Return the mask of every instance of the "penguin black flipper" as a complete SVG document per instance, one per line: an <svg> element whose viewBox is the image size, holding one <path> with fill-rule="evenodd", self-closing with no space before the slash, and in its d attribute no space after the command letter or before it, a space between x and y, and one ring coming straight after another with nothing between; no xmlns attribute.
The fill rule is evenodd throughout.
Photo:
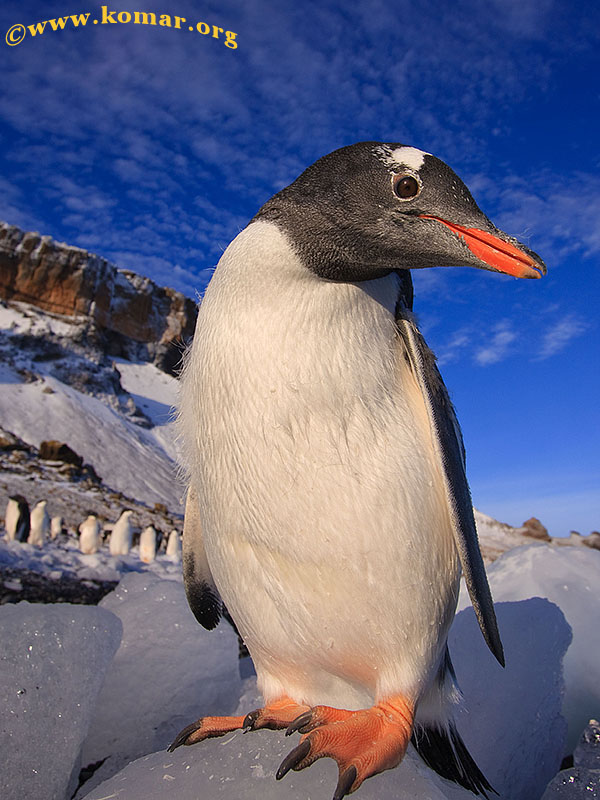
<svg viewBox="0 0 600 800"><path fill-rule="evenodd" d="M190 488L187 496L183 532L182 554L184 586L188 602L193 613L199 623L208 630L214 629L219 622L223 611L222 601L213 579L205 552L202 533L202 528L197 499L194 491Z"/></svg>
<svg viewBox="0 0 600 800"><path fill-rule="evenodd" d="M465 471L465 452L459 426L445 386L435 362L435 357L426 344L406 308L399 303L396 313L397 327L409 360L425 401L433 436L433 441L442 464L447 498L452 521L455 541L469 593L483 636L491 651L503 667L505 662L491 594L479 546L471 498Z"/></svg>

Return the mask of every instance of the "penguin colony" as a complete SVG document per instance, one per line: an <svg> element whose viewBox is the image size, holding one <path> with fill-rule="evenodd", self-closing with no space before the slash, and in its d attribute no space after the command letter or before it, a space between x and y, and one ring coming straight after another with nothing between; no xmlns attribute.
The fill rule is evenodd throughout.
<svg viewBox="0 0 600 800"><path fill-rule="evenodd" d="M46 500L39 501L31 511L26 499L21 495L12 495L8 501L5 514L5 529L8 540L31 544L41 548L50 540L57 541L62 536L68 534L62 516L49 517ZM151 563L156 557L157 553L162 552L175 562L181 559L181 536L175 528L167 537L149 525L140 535L139 548L140 559L145 563ZM109 552L115 557L129 554L133 543L133 527L130 521L134 511L124 510L109 534ZM78 527L79 547L82 554L94 554L100 551L103 545L103 530L97 515L90 511L87 517Z"/></svg>
<svg viewBox="0 0 600 800"><path fill-rule="evenodd" d="M333 757L340 769L334 800L356 791L366 778L400 764L410 740L428 766L473 792L487 797L492 788L469 754L451 715L458 695L447 639L457 600L462 568L485 642L502 665L503 651L475 528L460 431L441 376L413 318L410 268L470 266L523 278L538 278L547 271L539 256L497 228L480 211L465 185L447 165L428 153L399 144L362 142L326 155L265 204L223 254L201 303L194 340L182 378L180 418L189 483L183 538L184 579L189 603L201 625L215 627L225 603L253 657L265 706L240 717L203 717L180 732L169 750L234 730L285 729L302 737L278 769L278 779L323 757Z"/></svg>

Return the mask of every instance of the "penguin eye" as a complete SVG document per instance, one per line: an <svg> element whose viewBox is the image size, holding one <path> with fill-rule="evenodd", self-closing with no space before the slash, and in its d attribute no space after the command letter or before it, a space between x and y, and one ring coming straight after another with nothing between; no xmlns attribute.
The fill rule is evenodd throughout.
<svg viewBox="0 0 600 800"><path fill-rule="evenodd" d="M419 182L411 175L395 175L393 179L393 188L394 192L399 199L405 200L415 198L419 193L421 188Z"/></svg>

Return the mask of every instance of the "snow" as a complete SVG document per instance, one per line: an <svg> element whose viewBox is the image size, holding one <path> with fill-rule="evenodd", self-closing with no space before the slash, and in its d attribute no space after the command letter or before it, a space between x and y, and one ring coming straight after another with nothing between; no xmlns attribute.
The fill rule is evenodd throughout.
<svg viewBox="0 0 600 800"><path fill-rule="evenodd" d="M0 380L3 385L0 394L0 418L2 426L37 448L43 440L54 439L65 442L95 468L106 484L147 503L163 502L173 508L178 508L183 489L177 480L175 465L158 440L165 435L164 430L157 438L148 430L140 427L98 399L83 393L49 375L34 383L23 383L17 373L3 365Z"/></svg>
<svg viewBox="0 0 600 800"><path fill-rule="evenodd" d="M177 455L172 409L176 401L178 380L149 363L133 363L120 358L114 361L126 394L117 399L111 386L98 396L86 393L58 379L53 361L44 359L39 350L11 347L11 336L15 334L30 336L59 350L64 370L75 373L96 367L93 353L86 357L81 345L72 342L82 332L86 318L61 318L22 304L9 307L0 302L0 334L3 338L0 356L0 425L37 448L43 440L55 439L66 443L89 463L109 486L150 505L161 502L178 511L183 488L178 482L176 465ZM138 405L154 427L143 428L120 408L128 394L128 404L133 408ZM18 370L22 370L38 380L25 383Z"/></svg>
<svg viewBox="0 0 600 800"><path fill-rule="evenodd" d="M34 307L24 303L14 303L12 307L0 302L0 329L16 333L39 335L51 334L60 337L71 337L74 330L81 324L85 317L68 318L46 313Z"/></svg>
<svg viewBox="0 0 600 800"><path fill-rule="evenodd" d="M127 556L111 557L108 545L104 544L96 554L84 554L80 551L78 539L74 537L60 537L55 541L46 542L43 548L8 540L0 536L0 566L31 571L46 574L53 574L57 577L78 578L82 580L119 581L125 573L149 571L162 579L182 581L181 566L178 559L160 553L151 563L146 564L139 559L139 547L134 547Z"/></svg>
<svg viewBox="0 0 600 800"><path fill-rule="evenodd" d="M101 601L100 606L115 613L123 623L122 644L108 672L88 737L83 748L83 763L87 764L108 758L93 779L98 780L111 775L134 758L166 747L181 729L204 713L231 714L238 702L241 687L238 662L238 642L236 634L227 622L222 622L215 631L209 633L198 625L188 606L182 584L171 581L163 581L148 573L127 575L115 590Z"/></svg>
<svg viewBox="0 0 600 800"><path fill-rule="evenodd" d="M105 672L119 644L122 623L106 609L65 605L35 605L21 603L0 607L0 639L3 643L0 658L0 698L2 709L2 723L0 727L0 782L3 800L65 800L74 790L79 769L78 755L89 724Z"/></svg>
<svg viewBox="0 0 600 800"><path fill-rule="evenodd" d="M572 753L582 731L591 717L600 718L600 683L598 679L598 656L600 652L600 597L598 590L600 583L600 551L589 548L567 547L556 548L543 543L516 548L506 553L487 568L494 601L518 600L536 596L547 598L560 607L573 631L573 641L564 660L566 689L563 707L563 713L570 724L565 753ZM469 604L468 595L463 589L459 603L459 609ZM501 626L501 636L506 635Z"/></svg>

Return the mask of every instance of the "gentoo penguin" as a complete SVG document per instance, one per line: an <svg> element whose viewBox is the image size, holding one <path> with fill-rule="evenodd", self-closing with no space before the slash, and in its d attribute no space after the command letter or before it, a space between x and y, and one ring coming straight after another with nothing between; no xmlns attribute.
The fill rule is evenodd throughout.
<svg viewBox="0 0 600 800"><path fill-rule="evenodd" d="M41 548L49 537L50 529L50 518L46 509L47 505L47 500L41 500L35 506L31 512L30 519L30 531L28 539L28 543Z"/></svg>
<svg viewBox="0 0 600 800"><path fill-rule="evenodd" d="M127 555L130 551L132 544L132 527L130 521L133 511L131 510L124 510L121 514L118 520L114 526L110 538L109 549L111 556Z"/></svg>
<svg viewBox="0 0 600 800"><path fill-rule="evenodd" d="M155 559L156 553L156 549L157 533L154 527L150 525L143 530L140 537L139 552L140 560L146 563L150 563Z"/></svg>
<svg viewBox="0 0 600 800"><path fill-rule="evenodd" d="M17 541L22 543L27 542L30 531L30 510L26 499L22 495L18 494L9 497L5 515L5 527L8 539Z"/></svg>
<svg viewBox="0 0 600 800"><path fill-rule="evenodd" d="M462 568L483 635L495 658L503 664L503 651L476 533L460 431L441 376L411 314L412 288L409 268L467 266L536 279L547 271L539 256L497 228L482 214L465 185L447 165L432 155L406 145L362 142L327 154L267 202L225 251L205 293L182 380L179 416L190 486L184 530L184 577L190 607L205 628L215 627L225 603L252 655L265 706L242 717L203 717L180 733L169 749L239 729L280 728L303 736L279 767L277 779L326 755L336 760L340 773L333 800L355 791L366 778L400 763L410 739L426 763L444 777L485 796L490 785L469 754L451 718L457 694L447 640L456 605Z"/></svg>
<svg viewBox="0 0 600 800"><path fill-rule="evenodd" d="M175 528L169 535L166 551L166 555L174 559L175 560L179 560L181 557L181 541L179 533Z"/></svg>
<svg viewBox="0 0 600 800"><path fill-rule="evenodd" d="M101 546L102 542L100 526L97 516L94 513L90 512L85 520L79 525L79 541L80 551L84 554L93 554L97 553Z"/></svg>

